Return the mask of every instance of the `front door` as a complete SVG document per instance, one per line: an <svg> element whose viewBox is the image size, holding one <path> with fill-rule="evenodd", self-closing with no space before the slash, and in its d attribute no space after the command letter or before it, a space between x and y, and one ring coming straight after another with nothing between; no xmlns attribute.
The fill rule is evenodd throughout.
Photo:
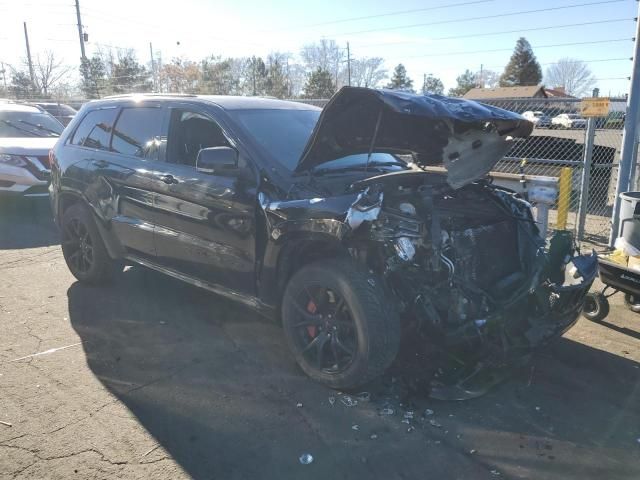
<svg viewBox="0 0 640 480"><path fill-rule="evenodd" d="M217 286L250 295L255 295L255 204L256 194L255 181L244 156L240 154L238 169L230 175L199 172L196 168L196 159L200 149L218 146L234 146L230 136L220 126L210 114L195 107L170 108L166 156L166 162L158 162L154 177L155 207L155 239L158 261L170 268Z"/></svg>

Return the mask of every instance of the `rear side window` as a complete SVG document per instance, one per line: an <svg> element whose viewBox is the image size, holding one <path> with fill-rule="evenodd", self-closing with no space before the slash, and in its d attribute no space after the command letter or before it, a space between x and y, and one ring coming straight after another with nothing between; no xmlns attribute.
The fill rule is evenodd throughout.
<svg viewBox="0 0 640 480"><path fill-rule="evenodd" d="M158 153L161 141L163 117L161 108L151 107L141 107L137 108L124 108L121 113L114 128L111 149L116 152L127 155L154 160L158 159Z"/></svg>
<svg viewBox="0 0 640 480"><path fill-rule="evenodd" d="M114 121L117 113L117 108L109 109L95 110L88 113L83 119L75 132L70 144L104 150L108 150L109 146L111 133Z"/></svg>

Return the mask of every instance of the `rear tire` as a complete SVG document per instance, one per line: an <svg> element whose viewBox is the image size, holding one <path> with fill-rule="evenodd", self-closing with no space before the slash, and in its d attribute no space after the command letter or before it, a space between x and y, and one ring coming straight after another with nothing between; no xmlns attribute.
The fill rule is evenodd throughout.
<svg viewBox="0 0 640 480"><path fill-rule="evenodd" d="M80 203L76 203L65 210L61 223L61 244L64 257L69 269L77 280L92 284L100 284L111 280L118 271L122 271L122 264L110 258L89 210L86 206Z"/></svg>
<svg viewBox="0 0 640 480"><path fill-rule="evenodd" d="M395 305L379 279L361 268L349 259L318 262L306 265L293 275L286 288L282 303L282 319L286 340L297 362L305 373L314 380L335 389L354 389L381 375L391 364L396 357L400 340L400 324Z"/></svg>
<svg viewBox="0 0 640 480"><path fill-rule="evenodd" d="M632 311L635 313L640 313L640 298L639 298L632 294L625 294L624 298L626 306Z"/></svg>
<svg viewBox="0 0 640 480"><path fill-rule="evenodd" d="M590 292L585 296L585 300L582 315L589 320L597 322L602 320L609 314L609 303L607 297L603 294L599 292Z"/></svg>

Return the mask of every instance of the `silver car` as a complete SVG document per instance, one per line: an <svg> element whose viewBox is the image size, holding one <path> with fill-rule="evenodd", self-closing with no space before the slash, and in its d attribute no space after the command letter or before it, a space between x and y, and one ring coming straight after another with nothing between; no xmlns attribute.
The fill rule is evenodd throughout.
<svg viewBox="0 0 640 480"><path fill-rule="evenodd" d="M0 103L0 195L9 194L27 196L47 196L50 179L49 152L54 145L64 128L62 124L49 114L36 107L11 103Z"/></svg>

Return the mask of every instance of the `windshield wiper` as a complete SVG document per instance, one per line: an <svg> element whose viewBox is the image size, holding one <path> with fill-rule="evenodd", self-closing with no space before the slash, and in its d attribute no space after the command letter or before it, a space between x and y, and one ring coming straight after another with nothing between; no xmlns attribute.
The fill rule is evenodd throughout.
<svg viewBox="0 0 640 480"><path fill-rule="evenodd" d="M342 167L330 168L326 167L324 168L320 168L312 169L312 173L315 175L320 175L328 173L338 173L352 171L365 171L379 167L397 166L406 167L406 164L399 162L371 162L368 164L361 164Z"/></svg>
<svg viewBox="0 0 640 480"><path fill-rule="evenodd" d="M9 120L1 119L0 121L19 131L30 134L31 135L36 137L40 137L42 135L40 135L36 132L21 127L14 124L10 121Z"/></svg>
<svg viewBox="0 0 640 480"><path fill-rule="evenodd" d="M20 122L25 124L48 132L51 133L57 137L59 137L60 134L58 132L43 126L40 124L36 124L23 120L17 120Z"/></svg>

